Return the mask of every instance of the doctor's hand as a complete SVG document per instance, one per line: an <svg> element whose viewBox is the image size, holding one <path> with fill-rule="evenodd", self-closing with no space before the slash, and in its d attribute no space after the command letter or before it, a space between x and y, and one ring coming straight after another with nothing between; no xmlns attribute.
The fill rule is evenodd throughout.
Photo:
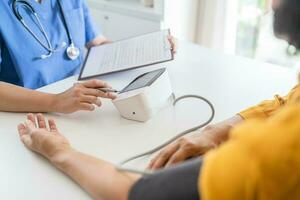
<svg viewBox="0 0 300 200"><path fill-rule="evenodd" d="M112 88L108 84L100 80L90 80L88 81L74 84L74 86L68 90L62 93L55 95L54 94L53 107L54 112L58 112L67 114L75 112L81 110L91 111L95 110L95 106L100 107L102 104L100 98L115 99L117 94L101 92L98 88Z"/></svg>
<svg viewBox="0 0 300 200"><path fill-rule="evenodd" d="M164 167L168 167L179 163L184 161L188 159L200 156L204 154L208 151L216 147L228 139L230 130L238 124L243 122L243 118L239 115L238 115L219 123L208 126L198 133L196 135L183 137L169 145L158 154L149 164L148 169L153 170L159 169Z"/></svg>
<svg viewBox="0 0 300 200"><path fill-rule="evenodd" d="M56 162L61 159L64 154L68 152L72 152L73 150L70 145L68 140L62 135L60 133L57 128L55 121L50 119L47 122L42 114L39 114L36 116L32 114L28 114L25 122L18 125L18 130L20 138L26 147L35 152L40 154L51 161Z"/></svg>
<svg viewBox="0 0 300 200"><path fill-rule="evenodd" d="M171 36L169 36L168 39L171 45L172 53L175 54L177 53L178 47L178 41L175 37Z"/></svg>

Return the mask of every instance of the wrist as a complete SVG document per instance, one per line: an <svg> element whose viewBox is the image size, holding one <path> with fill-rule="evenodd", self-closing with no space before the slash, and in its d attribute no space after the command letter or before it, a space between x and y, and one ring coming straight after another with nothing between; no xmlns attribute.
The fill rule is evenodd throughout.
<svg viewBox="0 0 300 200"><path fill-rule="evenodd" d="M200 137L205 141L206 147L208 150L216 148L219 144L217 139L216 138L211 132L205 131L201 133L200 132L201 136Z"/></svg>
<svg viewBox="0 0 300 200"><path fill-rule="evenodd" d="M228 139L228 136L230 131L232 127L227 125L223 125L215 124L216 125L211 125L205 128L202 133L203 137L205 137L207 141L209 141L212 146L216 147L220 145L222 143Z"/></svg>
<svg viewBox="0 0 300 200"><path fill-rule="evenodd" d="M52 163L57 167L62 169L66 162L71 159L71 158L76 152L75 150L70 147L66 147L68 148L63 148L58 150L52 155L47 158L50 160L51 164Z"/></svg>
<svg viewBox="0 0 300 200"><path fill-rule="evenodd" d="M59 94L50 94L49 99L49 104L48 109L49 107L49 112L60 112L59 105Z"/></svg>

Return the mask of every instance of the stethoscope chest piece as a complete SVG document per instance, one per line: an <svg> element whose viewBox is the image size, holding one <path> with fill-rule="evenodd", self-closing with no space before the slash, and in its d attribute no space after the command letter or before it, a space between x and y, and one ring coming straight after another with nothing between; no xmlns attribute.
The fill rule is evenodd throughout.
<svg viewBox="0 0 300 200"><path fill-rule="evenodd" d="M72 43L67 49L66 53L67 53L68 58L72 60L76 60L79 56L80 55L80 51L79 48L78 48Z"/></svg>

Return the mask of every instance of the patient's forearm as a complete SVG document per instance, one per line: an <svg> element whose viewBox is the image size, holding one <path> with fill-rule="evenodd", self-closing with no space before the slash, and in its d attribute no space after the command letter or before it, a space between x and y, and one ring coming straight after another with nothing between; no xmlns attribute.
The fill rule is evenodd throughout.
<svg viewBox="0 0 300 200"><path fill-rule="evenodd" d="M204 129L202 133L202 137L206 137L211 139L216 145L218 145L224 142L228 139L231 129L243 122L244 120L240 115L236 115L226 120L216 124L208 126Z"/></svg>
<svg viewBox="0 0 300 200"><path fill-rule="evenodd" d="M141 176L129 173L124 173L117 171L113 165L99 159L71 150L72 151L64 152L60 153L60 155L52 160L55 166L68 175L90 194L94 199L117 200L126 200L131 187Z"/></svg>
<svg viewBox="0 0 300 200"><path fill-rule="evenodd" d="M53 107L54 96L50 94L43 93L36 91L27 89L9 84L1 82L0 83L0 110L2 111L17 112L49 112L53 111L52 105Z"/></svg>

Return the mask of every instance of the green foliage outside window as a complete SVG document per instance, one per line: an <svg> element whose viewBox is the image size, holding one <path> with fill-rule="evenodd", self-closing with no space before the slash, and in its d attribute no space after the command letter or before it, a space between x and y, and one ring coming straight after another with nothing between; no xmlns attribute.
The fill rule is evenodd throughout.
<svg viewBox="0 0 300 200"><path fill-rule="evenodd" d="M267 3L266 0L239 0L239 4L238 11L239 15L238 20L236 44L236 52L237 54L249 57L254 57L256 51L257 43L258 38L260 29L261 18L267 7Z"/></svg>

